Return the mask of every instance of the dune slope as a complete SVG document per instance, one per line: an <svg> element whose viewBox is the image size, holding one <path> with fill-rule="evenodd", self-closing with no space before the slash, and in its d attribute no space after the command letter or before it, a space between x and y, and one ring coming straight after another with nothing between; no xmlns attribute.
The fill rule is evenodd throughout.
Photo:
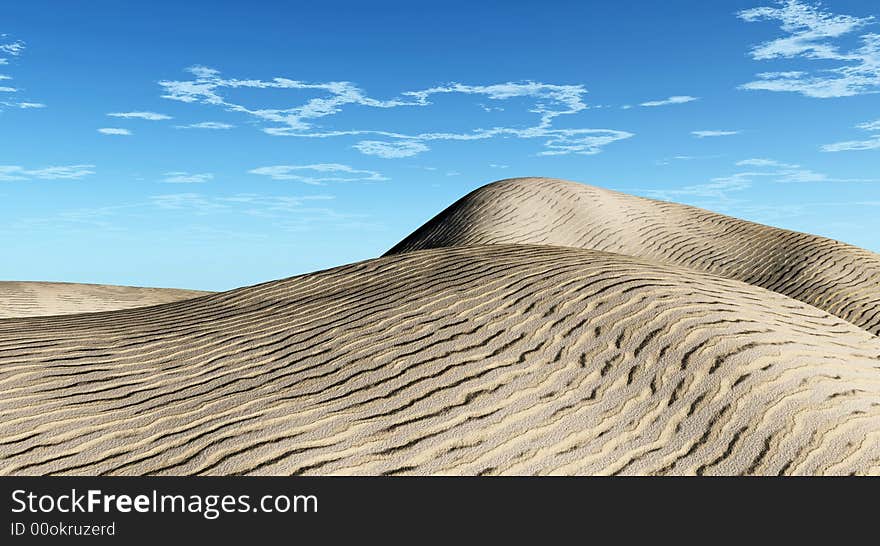
<svg viewBox="0 0 880 546"><path fill-rule="evenodd" d="M880 334L880 255L830 239L761 225L684 205L647 199L577 183L548 178L521 178L501 181L479 188L450 206L388 252L393 254L420 249L454 246L515 243L557 245L600 250L641 257L667 264L678 265L739 280L778 292L825 310L875 334Z"/></svg>
<svg viewBox="0 0 880 546"><path fill-rule="evenodd" d="M110 313L0 320L0 474L331 474L599 474L839 474L880 472L880 342L877 337L815 307L749 284L696 271L599 251L548 246L494 245L409 252L188 301Z"/></svg>
<svg viewBox="0 0 880 546"><path fill-rule="evenodd" d="M153 305L188 299L208 294L209 292L186 290L86 284L42 282L26 282L6 281L0 283L0 318L58 315L106 311Z"/></svg>

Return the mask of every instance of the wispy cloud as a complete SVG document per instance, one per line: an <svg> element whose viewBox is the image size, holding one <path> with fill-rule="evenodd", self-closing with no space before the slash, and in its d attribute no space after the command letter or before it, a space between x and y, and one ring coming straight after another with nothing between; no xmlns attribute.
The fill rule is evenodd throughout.
<svg viewBox="0 0 880 546"><path fill-rule="evenodd" d="M715 205L733 202L730 193L743 191L752 187L756 181L761 180L773 183L813 183L880 182L880 179L864 179L838 178L803 167L798 164L788 163L766 158L750 158L735 162L736 167L747 168L726 176L716 177L705 183L661 190L648 190L641 192L653 198L673 201L684 198L713 199Z"/></svg>
<svg viewBox="0 0 880 546"><path fill-rule="evenodd" d="M655 107L678 104L682 104L695 101L699 99L698 97L683 95L676 96L672 96L666 99L649 101L641 103L640 106L645 107Z"/></svg>
<svg viewBox="0 0 880 546"><path fill-rule="evenodd" d="M428 142L437 140L472 141L503 137L543 139L545 149L538 155L595 154L610 143L632 137L633 133L609 129L581 128L554 128L554 120L561 116L576 114L588 108L582 97L588 92L582 85L559 85L534 82L508 82L490 85L470 85L455 83L414 91L404 91L397 97L385 100L372 98L350 81L313 83L277 77L270 80L224 79L216 69L200 66L187 69L196 79L179 81L161 81L164 98L189 103L200 103L220 107L229 111L248 115L267 125L262 130L270 135L311 138L369 136L373 139L359 141L354 147L363 153L386 158L410 157L428 150ZM338 114L347 106L359 106L379 109L431 106L433 97L452 94L481 97L493 101L504 101L516 98L528 98L536 102L529 112L538 116L538 122L530 127L501 127L479 128L466 132L446 132L434 131L409 134L383 129L318 129L315 124L317 120ZM260 108L232 102L222 95L223 91L243 88L322 92L326 94L287 108Z"/></svg>
<svg viewBox="0 0 880 546"><path fill-rule="evenodd" d="M821 146L821 151L829 152L871 150L880 149L880 119L874 121L858 124L856 127L860 129L874 133L868 139L862 140L843 141Z"/></svg>
<svg viewBox="0 0 880 546"><path fill-rule="evenodd" d="M665 158L655 161L655 164L660 165L668 165L674 161L692 161L697 160L716 159L724 156L723 155L715 154L713 155L702 155L698 156L690 155L678 155L670 157Z"/></svg>
<svg viewBox="0 0 880 546"><path fill-rule="evenodd" d="M737 135L742 132L738 130L697 130L690 133L698 138L716 137Z"/></svg>
<svg viewBox="0 0 880 546"><path fill-rule="evenodd" d="M133 134L130 130L123 128L100 128L96 130L100 133L107 135L113 135L128 136Z"/></svg>
<svg viewBox="0 0 880 546"><path fill-rule="evenodd" d="M177 193L152 196L150 200L150 206L170 214L183 213L186 217L231 214L249 216L269 222L276 229L284 231L310 231L314 229L375 229L381 226L371 221L366 215L342 212L320 204L332 201L335 197L331 195L288 196L272 196L244 193L225 196L212 196L199 193Z"/></svg>
<svg viewBox="0 0 880 546"><path fill-rule="evenodd" d="M23 109L38 109L47 107L44 103L29 102L20 102L9 104L8 102L7 105L8 105Z"/></svg>
<svg viewBox="0 0 880 546"><path fill-rule="evenodd" d="M139 119L151 121L159 121L172 119L172 117L164 114L144 111L134 111L130 112L107 113L107 115L111 117L127 119Z"/></svg>
<svg viewBox="0 0 880 546"><path fill-rule="evenodd" d="M412 140L404 140L393 142L387 142L367 140L359 142L352 147L367 155L374 155L385 159L408 157L414 156L429 149L426 145L421 142Z"/></svg>
<svg viewBox="0 0 880 546"><path fill-rule="evenodd" d="M874 121L861 123L855 126L858 128L868 131L880 131L880 119Z"/></svg>
<svg viewBox="0 0 880 546"><path fill-rule="evenodd" d="M389 179L375 171L355 169L346 165L329 163L327 164L293 165L281 165L258 167L247 172L251 174L267 176L275 180L287 180L300 182L313 185L323 185L330 182L385 181Z"/></svg>
<svg viewBox="0 0 880 546"><path fill-rule="evenodd" d="M0 65L8 65L8 58L5 56L13 56L13 57L21 55L25 48L24 42L17 40L18 41L0 43ZM4 39L6 36L5 34L0 36L0 40Z"/></svg>
<svg viewBox="0 0 880 546"><path fill-rule="evenodd" d="M14 219L6 228L31 231L39 229L57 233L61 230L86 230L93 233L95 228L112 231L124 231L133 219L154 223L158 214L162 214L162 225L182 221L186 227L175 235L197 238L222 238L225 242L230 238L267 238L272 231L309 231L315 229L328 230L375 229L381 226L364 215L341 212L327 206L335 198L331 195L282 196L242 193L227 195L210 195L189 192L154 195L143 201L108 206L63 210L48 216ZM199 224L197 218L217 215L248 216L265 224L255 232L244 229L221 229L214 220L208 224Z"/></svg>
<svg viewBox="0 0 880 546"><path fill-rule="evenodd" d="M221 211L244 210L255 216L271 216L277 213L289 212L301 208L304 204L317 201L329 201L335 198L331 195L289 196L271 196L248 193L242 193L225 196L213 196L197 193L177 193L151 196L151 203L159 208L170 209L192 209L202 213Z"/></svg>
<svg viewBox="0 0 880 546"><path fill-rule="evenodd" d="M220 122L208 121L206 122L202 122L186 125L176 125L175 128L180 129L194 129L217 130L224 130L234 128L235 126L231 124Z"/></svg>
<svg viewBox="0 0 880 546"><path fill-rule="evenodd" d="M17 39L17 41L9 43L0 44L0 53L12 56L18 56L24 51L25 47L25 43Z"/></svg>
<svg viewBox="0 0 880 546"><path fill-rule="evenodd" d="M219 202L215 198L197 193L178 193L174 194L163 194L150 197L152 203L158 208L175 210L188 209L193 210L200 214L206 213L227 208L225 205Z"/></svg>
<svg viewBox="0 0 880 546"><path fill-rule="evenodd" d="M0 65L8 65L8 58L3 56L4 55L15 57L19 56L25 51L25 43L19 40L11 42L5 41L7 35L3 34L0 37ZM20 100L0 101L0 111L4 108L31 109L46 108L45 104L29 100ZM19 88L9 85L0 86L0 93L16 94L20 92ZM8 81L14 78L6 74L0 74L0 81Z"/></svg>
<svg viewBox="0 0 880 546"><path fill-rule="evenodd" d="M24 167L15 165L0 165L0 181L20 181L36 179L48 180L61 179L79 179L95 173L93 165L81 164L83 165L52 166L34 169L28 169Z"/></svg>
<svg viewBox="0 0 880 546"><path fill-rule="evenodd" d="M735 163L735 165L740 166L770 167L788 168L788 169L800 167L798 165L785 163L770 159L762 158L751 158L749 159L741 160Z"/></svg>
<svg viewBox="0 0 880 546"><path fill-rule="evenodd" d="M167 183L187 184L194 183L203 183L212 180L215 176L211 173L191 173L183 171L176 171L164 173L162 182Z"/></svg>
<svg viewBox="0 0 880 546"><path fill-rule="evenodd" d="M16 101L0 101L0 106L11 108L24 109L39 109L47 107L42 103L23 101L18 102Z"/></svg>
<svg viewBox="0 0 880 546"><path fill-rule="evenodd" d="M59 211L55 213L37 217L28 217L13 219L8 228L30 232L37 230L44 230L56 234L60 232L68 233L79 230L91 231L97 228L102 232L115 231L121 231L121 227L113 222L124 210L129 216L136 206L128 204L73 209Z"/></svg>
<svg viewBox="0 0 880 546"><path fill-rule="evenodd" d="M757 80L739 86L744 89L795 92L811 97L820 98L843 97L880 91L880 34L872 33L860 34L858 47L842 50L836 41L847 35L875 23L874 17L861 17L834 14L823 10L820 4L790 0L777 2L775 7L766 6L744 10L738 13L739 18L749 22L768 20L779 22L784 35L751 48L751 56L756 60L791 59L799 58L811 61L819 61L826 66L830 61L838 64L832 68L821 68L811 72L796 70L758 73Z"/></svg>

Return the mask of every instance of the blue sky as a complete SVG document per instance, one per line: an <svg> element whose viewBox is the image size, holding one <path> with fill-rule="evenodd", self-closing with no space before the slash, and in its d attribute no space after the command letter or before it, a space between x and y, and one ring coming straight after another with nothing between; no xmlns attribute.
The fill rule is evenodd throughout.
<svg viewBox="0 0 880 546"><path fill-rule="evenodd" d="M73 4L33 0L0 4L0 243L4 249L0 278L225 289L376 257L464 193L496 179L518 176L559 177L646 196L688 203L763 223L824 235L880 252L880 6L869 0L788 1L482 2L275 3L271 2L93 2Z"/></svg>

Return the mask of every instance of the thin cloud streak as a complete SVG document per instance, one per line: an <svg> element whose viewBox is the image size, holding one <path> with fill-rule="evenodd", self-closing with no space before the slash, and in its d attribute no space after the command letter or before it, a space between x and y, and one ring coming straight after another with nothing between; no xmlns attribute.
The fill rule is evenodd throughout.
<svg viewBox="0 0 880 546"><path fill-rule="evenodd" d="M211 173L191 173L183 171L176 171L164 173L162 182L167 183L185 184L200 183L204 183L213 179L214 175Z"/></svg>
<svg viewBox="0 0 880 546"><path fill-rule="evenodd" d="M94 174L95 165L85 164L78 165L56 166L52 166L34 169L28 169L24 167L16 165L0 165L0 181L24 181L36 179L45 180L55 180L59 179L72 180L79 179Z"/></svg>
<svg viewBox="0 0 880 546"><path fill-rule="evenodd" d="M312 185L323 185L333 182L378 182L390 180L386 177L375 171L355 169L347 165L331 163L323 164L293 165L277 165L260 167L247 171L251 174L267 176L274 180L294 181Z"/></svg>
<svg viewBox="0 0 880 546"><path fill-rule="evenodd" d="M96 130L101 134L110 135L125 136L129 136L133 134L130 130L123 128L100 128Z"/></svg>
<svg viewBox="0 0 880 546"><path fill-rule="evenodd" d="M208 122L202 122L186 125L176 125L175 128L178 129L192 129L215 130L222 130L231 129L236 126L231 124L220 122L206 121Z"/></svg>
<svg viewBox="0 0 880 546"><path fill-rule="evenodd" d="M705 138L716 137L729 136L736 135L742 132L738 130L697 130L690 133L698 138Z"/></svg>
<svg viewBox="0 0 880 546"><path fill-rule="evenodd" d="M683 104L699 100L698 97L683 95L678 95L676 96L672 96L666 99L649 101L640 103L640 106L645 107L655 107L679 104Z"/></svg>
<svg viewBox="0 0 880 546"><path fill-rule="evenodd" d="M167 115L153 112L141 111L135 111L131 112L108 113L107 116L112 117L126 119L138 119L152 121L160 121L173 119L172 117Z"/></svg>

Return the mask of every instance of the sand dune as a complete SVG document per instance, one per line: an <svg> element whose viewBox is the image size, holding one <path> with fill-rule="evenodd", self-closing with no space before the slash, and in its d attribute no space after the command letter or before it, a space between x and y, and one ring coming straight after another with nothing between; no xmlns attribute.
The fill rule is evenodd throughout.
<svg viewBox="0 0 880 546"><path fill-rule="evenodd" d="M103 285L43 282L7 282L0 282L0 318L58 315L106 311L153 305L197 297L209 293L200 291Z"/></svg>
<svg viewBox="0 0 880 546"><path fill-rule="evenodd" d="M487 244L543 244L595 249L646 258L657 262L683 266L760 286L813 305L876 334L880 334L880 255L830 239L761 225L684 205L646 199L586 185L555 179L521 178L500 181L478 189L458 201L392 249L389 254L429 248Z"/></svg>
<svg viewBox="0 0 880 546"><path fill-rule="evenodd" d="M458 201L381 258L247 288L183 300L198 293L112 287L0 285L0 302L15 313L80 312L137 305L112 312L0 319L0 474L880 474L880 259L876 254L828 239L771 228L681 205L648 200L559 180L518 178L486 186Z"/></svg>
<svg viewBox="0 0 880 546"><path fill-rule="evenodd" d="M0 474L434 474L825 474L880 473L880 339L848 322L792 298L742 282L683 268L600 251L547 246L491 245L408 252L307 275L182 302L115 312L0 321ZM536 210L535 230L544 225Z"/></svg>

